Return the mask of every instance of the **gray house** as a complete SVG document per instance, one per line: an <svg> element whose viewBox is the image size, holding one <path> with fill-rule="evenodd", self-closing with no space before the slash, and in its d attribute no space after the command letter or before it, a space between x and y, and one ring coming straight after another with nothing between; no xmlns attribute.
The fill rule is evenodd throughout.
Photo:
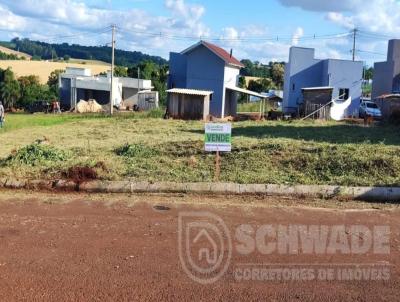
<svg viewBox="0 0 400 302"><path fill-rule="evenodd" d="M174 89L172 88L203 90L212 92L210 104L210 114L216 117L223 117L231 115L236 115L237 103L237 93L242 91L237 87L240 69L245 66L232 55L232 51L229 53L220 47L204 41L203 40L180 53L170 53L170 73L168 83L168 89Z"/></svg>
<svg viewBox="0 0 400 302"><path fill-rule="evenodd" d="M372 99L375 99L383 95L400 93L400 40L390 40L388 48L387 61L374 64L374 73L372 91Z"/></svg>
<svg viewBox="0 0 400 302"><path fill-rule="evenodd" d="M283 109L286 114L297 114L304 103L304 89L310 88L318 93L318 87L324 88L329 87L332 92L330 98L336 98L340 96L343 100L350 96L352 97L352 103L345 113L349 116L355 114L358 110L362 93L362 83L363 63L346 60L329 59L321 60L315 58L315 50L310 48L290 47L289 61L285 66L285 75L284 90ZM325 102L331 101L331 99L326 99Z"/></svg>
<svg viewBox="0 0 400 302"><path fill-rule="evenodd" d="M94 98L100 105L105 105L110 103L110 98L111 82L110 73L106 76L92 76L90 68L79 68L67 67L65 72L59 75L59 90L61 107L65 110L69 110L75 107L77 103L81 100L87 101ZM120 77L114 77L113 84L113 105L119 107L123 106L132 108L134 104L145 110L150 109L154 107L158 107L158 92L152 91L152 82L148 80Z"/></svg>

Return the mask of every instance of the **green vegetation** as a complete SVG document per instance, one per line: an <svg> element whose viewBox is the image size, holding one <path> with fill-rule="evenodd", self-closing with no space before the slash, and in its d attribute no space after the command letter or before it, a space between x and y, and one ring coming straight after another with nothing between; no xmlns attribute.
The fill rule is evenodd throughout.
<svg viewBox="0 0 400 302"><path fill-rule="evenodd" d="M25 39L14 38L9 42L1 42L0 45L29 54L30 55L37 59L49 60L57 58L63 58L67 61L71 58L87 60L97 60L109 63L111 63L111 55L110 57L111 49L107 46L91 46L71 45L67 43L57 44L53 44ZM131 66L139 63L143 61L148 60L161 65L168 62L160 57L146 55L140 52L125 51L117 49L115 53L115 60L116 65L127 66Z"/></svg>
<svg viewBox="0 0 400 302"><path fill-rule="evenodd" d="M214 173L215 155L203 152L204 124L196 121L188 122L149 118L150 112L149 113L123 114L111 118L101 115L7 115L6 128L0 131L0 159L3 158L0 168L0 177L9 176L28 178L63 178L69 170L75 167L93 167L98 178L112 180L129 179L141 181L177 181L192 182L213 181ZM356 185L400 185L400 139L398 126L386 125L371 127L331 122L271 122L248 122L233 123L233 149L231 153L222 155L221 181L244 183L315 184ZM64 155L53 157L54 153L48 153L38 148L51 148L51 152L62 150ZM12 164L6 160L21 152L23 158ZM45 138L46 145L35 145L34 142Z"/></svg>
<svg viewBox="0 0 400 302"><path fill-rule="evenodd" d="M147 80L151 80L155 90L159 92L159 98L162 105L166 104L167 95L166 91L167 87L168 71L168 65L158 65L151 61L144 61L140 63L127 69L127 74L129 77L146 79ZM137 74L139 70L140 74Z"/></svg>
<svg viewBox="0 0 400 302"><path fill-rule="evenodd" d="M4 70L0 68L0 97L3 101L5 108L9 109L14 108L27 109L36 102L42 100L48 101L53 99L57 99L58 93L58 77L61 71L57 70L51 73L47 86L40 84L39 77L33 75L16 78L10 67Z"/></svg>
<svg viewBox="0 0 400 302"><path fill-rule="evenodd" d="M17 56L19 55L11 54L7 54L3 52L0 51L0 60L25 60L24 58Z"/></svg>
<svg viewBox="0 0 400 302"><path fill-rule="evenodd" d="M260 112L260 102L251 102L247 103L242 103L238 104L238 112Z"/></svg>
<svg viewBox="0 0 400 302"><path fill-rule="evenodd" d="M22 148L11 155L4 161L5 164L14 165L19 165L36 166L48 162L54 162L66 160L67 156L65 152L57 149L51 146L46 145L38 143L33 143Z"/></svg>

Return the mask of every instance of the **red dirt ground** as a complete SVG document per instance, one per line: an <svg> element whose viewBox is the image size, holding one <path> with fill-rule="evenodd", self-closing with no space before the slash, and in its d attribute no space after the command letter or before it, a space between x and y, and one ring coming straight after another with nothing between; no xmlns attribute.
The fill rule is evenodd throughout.
<svg viewBox="0 0 400 302"><path fill-rule="evenodd" d="M330 205L330 209L314 208L326 206L329 201L314 201L252 197L207 197L184 195L145 196L105 195L92 196L75 194L61 196L45 193L0 191L0 301L212 301L399 301L400 291L400 270L399 233L400 211L397 206L387 206L351 203L339 203ZM391 254L384 256L365 255L361 256L335 255L323 256L317 260L327 263L348 262L370 263L385 261L392 264L390 281L365 281L343 282L336 281L282 282L277 281L259 282L237 282L231 278L232 271L213 285L201 285L194 282L185 274L179 261L177 239L178 217L179 211L209 211L222 217L230 230L241 224L261 225L266 224L322 224L326 225L343 224L363 224L369 226L386 224L391 227ZM233 253L232 265L243 262L301 263L314 261L316 257L271 255L267 260L257 255L244 258ZM166 211L154 210L155 205L168 206Z"/></svg>

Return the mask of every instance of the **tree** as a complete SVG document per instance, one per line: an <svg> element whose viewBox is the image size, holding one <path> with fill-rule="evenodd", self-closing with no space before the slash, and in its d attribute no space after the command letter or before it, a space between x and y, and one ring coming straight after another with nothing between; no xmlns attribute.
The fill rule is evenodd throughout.
<svg viewBox="0 0 400 302"><path fill-rule="evenodd" d="M18 79L19 84L20 88L20 96L18 102L18 106L20 107L27 108L30 104L31 106L34 102L38 100L43 99L43 92L46 88L42 85L40 83L39 77L34 75L29 75L31 76L23 76L19 78ZM48 91L48 87L46 86L46 87Z"/></svg>
<svg viewBox="0 0 400 302"><path fill-rule="evenodd" d="M128 77L138 78L138 77L142 79L151 80L154 87L159 93L160 103L165 105L166 101L167 93L166 93L168 73L168 65L158 65L151 61L144 61L132 67L128 68ZM138 74L138 68L140 68L140 74Z"/></svg>
<svg viewBox="0 0 400 302"><path fill-rule="evenodd" d="M252 91L260 93L263 92L263 88L261 83L258 81L254 80L250 80L248 85L248 89Z"/></svg>
<svg viewBox="0 0 400 302"><path fill-rule="evenodd" d="M58 94L59 86L59 80L60 74L64 73L65 71L66 70L62 70L58 69L59 70L54 70L50 75L47 83L50 93L52 93L53 97L53 98L57 98Z"/></svg>
<svg viewBox="0 0 400 302"><path fill-rule="evenodd" d="M247 88L246 85L246 81L245 77L241 76L240 75L238 82L238 87L241 88L245 89Z"/></svg>
<svg viewBox="0 0 400 302"><path fill-rule="evenodd" d="M127 77L128 75L128 69L126 67L120 66L116 66L114 69L114 75L117 77Z"/></svg>
<svg viewBox="0 0 400 302"><path fill-rule="evenodd" d="M20 89L19 82L15 79L14 74L10 68L9 68L4 71L3 71L1 84L0 85L0 94L6 108L15 108L16 103L18 99L20 96Z"/></svg>
<svg viewBox="0 0 400 302"><path fill-rule="evenodd" d="M272 79L276 85L277 86L280 88L284 87L283 86L284 78L284 64L280 63L276 63L274 64L273 64L271 72L272 78Z"/></svg>
<svg viewBox="0 0 400 302"><path fill-rule="evenodd" d="M374 68L372 67L366 68L365 66L365 72L364 77L365 75L365 80L369 80L373 79Z"/></svg>
<svg viewBox="0 0 400 302"><path fill-rule="evenodd" d="M256 80L252 80L249 82L248 89L259 93L263 92L267 92L271 89L275 89L275 83L269 78L261 78L263 79Z"/></svg>
<svg viewBox="0 0 400 302"><path fill-rule="evenodd" d="M64 55L63 58L64 61L67 62L71 59L71 56L69 55Z"/></svg>

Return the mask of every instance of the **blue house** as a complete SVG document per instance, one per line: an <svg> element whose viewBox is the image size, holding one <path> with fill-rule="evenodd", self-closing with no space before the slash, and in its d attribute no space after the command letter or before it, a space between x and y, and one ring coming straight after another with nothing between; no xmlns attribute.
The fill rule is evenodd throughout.
<svg viewBox="0 0 400 302"><path fill-rule="evenodd" d="M387 60L384 62L375 63L374 68L374 73L372 91L372 99L375 99L381 96L389 94L396 94L400 93L400 39L395 39L389 41L388 47Z"/></svg>
<svg viewBox="0 0 400 302"><path fill-rule="evenodd" d="M290 47L289 61L285 66L283 109L286 114L296 114L304 103L304 90L318 92L319 89L324 92L329 91L330 95L325 101L325 103L330 102L332 98L338 98L344 100L351 96L352 100L351 106L347 109L346 114L348 116L355 114L358 110L362 94L362 83L363 63L356 61L329 59L321 60L315 58L315 50L310 48Z"/></svg>
<svg viewBox="0 0 400 302"><path fill-rule="evenodd" d="M168 84L169 89L177 88L186 89L193 89L213 92L210 103L210 114L216 117L221 118L232 115L236 115L237 103L237 92L248 92L237 87L240 69L245 66L232 55L232 51L229 53L223 49L213 44L203 41L201 41L180 53L170 53L170 64Z"/></svg>

